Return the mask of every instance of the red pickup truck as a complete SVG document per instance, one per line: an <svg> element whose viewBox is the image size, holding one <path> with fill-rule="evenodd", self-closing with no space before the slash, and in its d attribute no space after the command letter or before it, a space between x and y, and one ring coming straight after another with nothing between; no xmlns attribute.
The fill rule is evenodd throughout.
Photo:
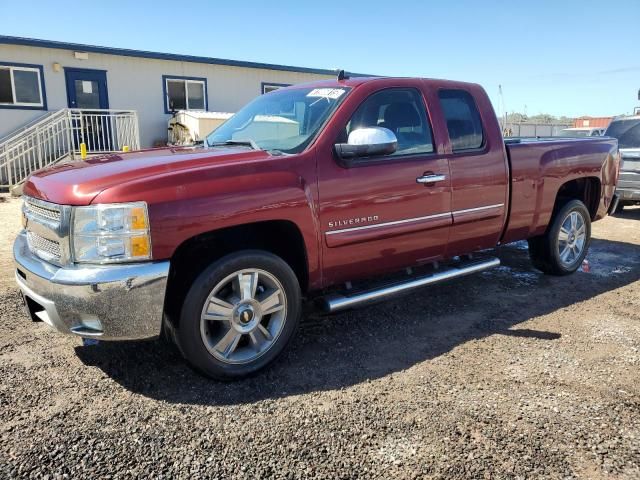
<svg viewBox="0 0 640 480"><path fill-rule="evenodd" d="M527 238L532 263L547 274L572 274L582 263L590 242L591 224L616 208L615 191L619 168L618 142L612 138L504 140L486 91L474 84L440 80L399 78L339 78L335 80L295 86L258 97L208 136L204 145L191 148L165 148L118 154L53 167L34 173L24 185L23 229L15 243L16 279L33 320L43 320L61 332L107 340L151 338L168 331L190 364L210 377L229 379L252 374L272 361L290 341L300 319L302 297L315 298L329 313L498 265L499 259L469 254ZM377 277L404 270L404 275L387 284L372 281Z"/></svg>

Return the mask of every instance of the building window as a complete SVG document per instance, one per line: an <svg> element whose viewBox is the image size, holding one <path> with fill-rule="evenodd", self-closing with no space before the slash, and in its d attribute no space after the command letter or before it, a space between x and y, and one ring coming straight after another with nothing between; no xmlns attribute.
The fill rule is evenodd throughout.
<svg viewBox="0 0 640 480"><path fill-rule="evenodd" d="M264 94L277 90L281 88L290 86L290 84L270 83L263 83L265 82L261 83L261 93Z"/></svg>
<svg viewBox="0 0 640 480"><path fill-rule="evenodd" d="M46 109L43 78L43 71L41 66L17 64L4 64L0 63L0 108Z"/></svg>
<svg viewBox="0 0 640 480"><path fill-rule="evenodd" d="M207 80L204 78L163 76L163 88L165 99L165 113L169 113L179 110L207 110Z"/></svg>

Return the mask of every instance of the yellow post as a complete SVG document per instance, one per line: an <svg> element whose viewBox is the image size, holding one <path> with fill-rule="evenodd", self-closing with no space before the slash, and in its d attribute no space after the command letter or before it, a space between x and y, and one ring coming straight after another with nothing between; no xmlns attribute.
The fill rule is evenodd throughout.
<svg viewBox="0 0 640 480"><path fill-rule="evenodd" d="M81 159L84 160L86 159L87 155L87 148L85 143L81 143L80 146Z"/></svg>
<svg viewBox="0 0 640 480"><path fill-rule="evenodd" d="M130 147L126 145L124 145L122 149L123 152L128 152L130 151Z"/></svg>

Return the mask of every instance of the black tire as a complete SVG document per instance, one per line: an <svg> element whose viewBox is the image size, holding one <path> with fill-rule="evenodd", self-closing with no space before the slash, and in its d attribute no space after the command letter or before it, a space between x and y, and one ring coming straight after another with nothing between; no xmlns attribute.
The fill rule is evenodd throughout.
<svg viewBox="0 0 640 480"><path fill-rule="evenodd" d="M625 206L626 205L621 202L619 202L614 212L614 214L619 214L623 213Z"/></svg>
<svg viewBox="0 0 640 480"><path fill-rule="evenodd" d="M244 250L225 256L214 262L199 275L189 289L182 308L176 339L181 352L190 365L206 376L220 380L232 380L247 377L257 372L269 364L282 352L292 339L299 323L301 311L301 293L298 279L288 264L280 258L266 251L254 250ZM278 281L284 291L285 312L279 332L267 350L254 360L247 363L227 363L215 357L207 347L201 329L201 317L205 303L216 286L233 274L248 269L257 269L266 272ZM249 334L242 334L243 339ZM221 322L215 321L214 326Z"/></svg>
<svg viewBox="0 0 640 480"><path fill-rule="evenodd" d="M530 257L534 267L547 274L562 276L574 273L581 265L588 251L591 239L591 221L589 212L585 205L579 200L572 200L567 203L555 213L549 226L545 234L528 240ZM572 212L576 212L581 216L584 223L586 237L582 250L578 256L567 263L560 258L560 254L558 246L559 235L563 224Z"/></svg>

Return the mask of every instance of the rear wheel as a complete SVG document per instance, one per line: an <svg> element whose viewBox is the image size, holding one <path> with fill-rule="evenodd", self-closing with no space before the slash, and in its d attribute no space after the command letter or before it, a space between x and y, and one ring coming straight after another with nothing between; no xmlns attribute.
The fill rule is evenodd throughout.
<svg viewBox="0 0 640 480"><path fill-rule="evenodd" d="M589 213L585 205L580 200L572 200L563 206L555 215L550 226L544 235L529 239L529 250L531 259L534 266L545 273L555 275L566 275L575 272L581 265L587 253L591 238L591 222Z"/></svg>
<svg viewBox="0 0 640 480"><path fill-rule="evenodd" d="M261 251L242 251L224 257L211 265L195 280L186 297L182 310L177 336L181 351L190 364L209 377L226 380L240 378L256 372L272 361L286 346L292 337L299 322L301 298L299 283L293 271L282 259L270 253Z"/></svg>

